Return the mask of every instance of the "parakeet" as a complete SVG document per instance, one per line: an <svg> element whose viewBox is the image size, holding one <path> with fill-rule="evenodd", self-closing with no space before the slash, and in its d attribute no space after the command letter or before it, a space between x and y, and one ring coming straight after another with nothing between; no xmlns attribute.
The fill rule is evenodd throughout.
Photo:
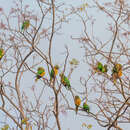
<svg viewBox="0 0 130 130"><path fill-rule="evenodd" d="M29 20L25 20L22 25L21 30L24 30L28 28L30 24L30 21Z"/></svg>
<svg viewBox="0 0 130 130"><path fill-rule="evenodd" d="M70 83L69 79L62 73L60 75L61 79L61 83L66 87L67 87L69 90L71 86Z"/></svg>
<svg viewBox="0 0 130 130"><path fill-rule="evenodd" d="M114 84L115 84L118 78L122 76L122 65L120 64L115 64L112 70L112 77Z"/></svg>
<svg viewBox="0 0 130 130"><path fill-rule="evenodd" d="M105 73L108 71L107 66L108 65L104 65L102 69L102 72Z"/></svg>
<svg viewBox="0 0 130 130"><path fill-rule="evenodd" d="M83 103L83 109L88 112L90 111L90 107L86 104L88 103Z"/></svg>
<svg viewBox="0 0 130 130"><path fill-rule="evenodd" d="M37 73L35 81L38 82L36 81L45 75L45 69L43 67L39 67L37 70Z"/></svg>
<svg viewBox="0 0 130 130"><path fill-rule="evenodd" d="M76 111L76 115L78 111L78 107L80 106L81 102L81 100L79 96L75 96L74 103L75 101Z"/></svg>
<svg viewBox="0 0 130 130"><path fill-rule="evenodd" d="M0 61L4 55L4 49L0 48Z"/></svg>
<svg viewBox="0 0 130 130"><path fill-rule="evenodd" d="M121 69L122 71L122 65L120 64L115 64L112 70L113 73L118 73Z"/></svg>
<svg viewBox="0 0 130 130"><path fill-rule="evenodd" d="M102 63L98 62L97 67L98 70L101 71L102 71L103 67Z"/></svg>
<svg viewBox="0 0 130 130"><path fill-rule="evenodd" d="M54 70L52 69L50 73L50 82L58 73L59 67L60 66L56 65L54 66Z"/></svg>
<svg viewBox="0 0 130 130"><path fill-rule="evenodd" d="M103 67L102 63L98 62L97 64L97 68L96 68L98 73L98 71L99 71L103 73L106 73L108 71L107 66L108 65L104 65Z"/></svg>

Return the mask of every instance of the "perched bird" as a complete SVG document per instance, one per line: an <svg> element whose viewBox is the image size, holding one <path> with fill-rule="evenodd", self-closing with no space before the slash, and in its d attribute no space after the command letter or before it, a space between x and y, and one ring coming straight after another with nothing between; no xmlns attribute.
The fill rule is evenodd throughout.
<svg viewBox="0 0 130 130"><path fill-rule="evenodd" d="M71 88L70 82L68 78L62 73L60 75L61 79L61 83L66 87L69 89Z"/></svg>
<svg viewBox="0 0 130 130"><path fill-rule="evenodd" d="M0 61L4 55L4 49L0 48Z"/></svg>
<svg viewBox="0 0 130 130"><path fill-rule="evenodd" d="M76 111L76 115L78 111L78 107L80 106L81 102L81 100L79 96L75 96L74 103L75 101Z"/></svg>
<svg viewBox="0 0 130 130"><path fill-rule="evenodd" d="M83 103L83 108L85 111L90 112L90 107L86 104L88 103Z"/></svg>
<svg viewBox="0 0 130 130"><path fill-rule="evenodd" d="M45 69L43 67L39 67L37 70L37 73L35 81L38 82L36 81L45 75Z"/></svg>
<svg viewBox="0 0 130 130"><path fill-rule="evenodd" d="M122 65L120 64L115 64L112 70L112 77L114 84L116 83L117 79L121 77L122 75Z"/></svg>
<svg viewBox="0 0 130 130"><path fill-rule="evenodd" d="M98 62L97 65L97 69L100 71L102 71L103 67L102 63Z"/></svg>
<svg viewBox="0 0 130 130"><path fill-rule="evenodd" d="M121 69L122 71L122 65L120 64L115 64L112 70L113 73L118 73Z"/></svg>
<svg viewBox="0 0 130 130"><path fill-rule="evenodd" d="M100 72L105 73L108 71L106 63L103 67L103 64L100 62L97 63L96 72Z"/></svg>
<svg viewBox="0 0 130 130"><path fill-rule="evenodd" d="M51 70L50 75L50 81L54 78L55 78L58 73L59 67L60 66L56 65L55 64L54 69Z"/></svg>
<svg viewBox="0 0 130 130"><path fill-rule="evenodd" d="M30 21L29 20L25 20L22 25L21 30L25 30L29 27L30 23Z"/></svg>
<svg viewBox="0 0 130 130"><path fill-rule="evenodd" d="M108 65L104 65L102 69L102 72L105 73L108 71L107 66Z"/></svg>

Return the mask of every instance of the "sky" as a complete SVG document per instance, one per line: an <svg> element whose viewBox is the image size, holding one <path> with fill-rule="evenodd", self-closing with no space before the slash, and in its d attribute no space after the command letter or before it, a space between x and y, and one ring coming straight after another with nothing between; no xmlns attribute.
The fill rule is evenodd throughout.
<svg viewBox="0 0 130 130"><path fill-rule="evenodd" d="M54 36L54 40L53 43L54 45L52 49L53 61L56 65L57 64L63 65L64 62L63 61L64 55L59 55L62 54L64 51L65 53L65 45L67 45L69 49L70 53L69 59L75 58L79 60L80 61L80 65L76 69L73 74L72 77L72 83L78 90L80 85L79 80L79 74L86 77L88 69L83 61L84 57L84 50L80 47L83 47L75 40L71 40L70 36L77 37L83 34L83 24L82 24L80 19L75 15L73 16L72 16L70 21L69 23L65 23L62 25L61 34L61 35ZM75 112L69 111L68 110L67 115L68 116L60 115L62 130L86 130L86 128L81 126L83 123L90 124L92 124L93 128L92 126L91 130L106 130L106 128L103 128L98 125L96 121L91 118L85 117L83 117L79 115L75 115ZM108 41L112 34L107 31L106 30L107 21L109 21L110 20L106 18L103 13L88 9L87 12L87 13L89 16L94 15L96 20L95 23L94 28L95 32L94 30L95 35L101 39L103 41ZM34 78L34 75L31 75L31 73L26 73L21 83L23 86L27 86L27 89L30 90L29 88L35 84L30 78ZM10 9L13 5L12 0L1 0L0 5L0 7L4 7L5 12L8 13ZM66 4L68 5L72 5L75 7L79 6L79 5L85 1L86 3L86 1L91 3L91 0L80 0L74 1L76 0L62 0L62 2L65 1ZM26 0L26 4L27 2L31 7L32 8L38 12L37 7L35 4L34 0ZM124 130L128 130L128 126L127 125L123 125ZM92 29L90 27L88 23L87 29L90 30ZM95 111L93 107L90 104L90 108L93 110L91 111ZM43 48L43 43L42 45L41 43L39 47ZM51 126L51 122L50 120L50 124Z"/></svg>

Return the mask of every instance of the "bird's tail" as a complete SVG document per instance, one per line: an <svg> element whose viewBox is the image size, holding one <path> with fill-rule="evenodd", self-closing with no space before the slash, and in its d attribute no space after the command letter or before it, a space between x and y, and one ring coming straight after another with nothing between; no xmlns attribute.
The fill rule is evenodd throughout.
<svg viewBox="0 0 130 130"><path fill-rule="evenodd" d="M68 86L67 89L70 90L71 90L71 86Z"/></svg>
<svg viewBox="0 0 130 130"><path fill-rule="evenodd" d="M36 75L35 78L35 82L37 82L39 78L39 75Z"/></svg>
<svg viewBox="0 0 130 130"><path fill-rule="evenodd" d="M21 30L23 31L24 30L24 26L22 24Z"/></svg>
<svg viewBox="0 0 130 130"><path fill-rule="evenodd" d="M78 111L78 106L76 104L76 108L75 112L76 110L76 116Z"/></svg>
<svg viewBox="0 0 130 130"><path fill-rule="evenodd" d="M38 80L38 78L36 78L35 81L36 83Z"/></svg>
<svg viewBox="0 0 130 130"><path fill-rule="evenodd" d="M50 75L50 81L52 81L52 77Z"/></svg>

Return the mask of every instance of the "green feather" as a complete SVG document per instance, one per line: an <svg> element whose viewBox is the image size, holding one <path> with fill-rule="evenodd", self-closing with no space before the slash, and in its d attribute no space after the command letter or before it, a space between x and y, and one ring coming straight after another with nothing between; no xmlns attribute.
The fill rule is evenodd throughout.
<svg viewBox="0 0 130 130"><path fill-rule="evenodd" d="M88 112L90 111L90 107L85 103L83 105L83 109Z"/></svg>
<svg viewBox="0 0 130 130"><path fill-rule="evenodd" d="M103 67L102 63L98 62L97 68L98 68L101 72Z"/></svg>
<svg viewBox="0 0 130 130"><path fill-rule="evenodd" d="M23 22L21 29L23 30L25 25L24 24Z"/></svg>
<svg viewBox="0 0 130 130"><path fill-rule="evenodd" d="M104 73L105 72L105 68L103 67L101 71Z"/></svg>
<svg viewBox="0 0 130 130"><path fill-rule="evenodd" d="M45 71L44 70L40 70L36 73L40 75L41 74Z"/></svg>
<svg viewBox="0 0 130 130"><path fill-rule="evenodd" d="M50 73L50 79L51 81L53 77L54 79L54 70L52 69Z"/></svg>
<svg viewBox="0 0 130 130"><path fill-rule="evenodd" d="M24 30L27 25L29 24L29 20L25 20L22 25L21 29Z"/></svg>
<svg viewBox="0 0 130 130"><path fill-rule="evenodd" d="M54 77L54 70L52 68L50 75L53 79Z"/></svg>
<svg viewBox="0 0 130 130"><path fill-rule="evenodd" d="M3 53L3 49L0 49L0 55L4 54Z"/></svg>
<svg viewBox="0 0 130 130"><path fill-rule="evenodd" d="M70 82L66 76L64 76L64 81L67 87L70 87Z"/></svg>
<svg viewBox="0 0 130 130"><path fill-rule="evenodd" d="M62 83L63 85L68 87L69 90L71 86L70 83L69 79L64 75L62 74L60 75L62 79Z"/></svg>
<svg viewBox="0 0 130 130"><path fill-rule="evenodd" d="M37 73L35 81L36 81L41 78L41 74L46 71L43 69L45 68L40 67L37 69Z"/></svg>

